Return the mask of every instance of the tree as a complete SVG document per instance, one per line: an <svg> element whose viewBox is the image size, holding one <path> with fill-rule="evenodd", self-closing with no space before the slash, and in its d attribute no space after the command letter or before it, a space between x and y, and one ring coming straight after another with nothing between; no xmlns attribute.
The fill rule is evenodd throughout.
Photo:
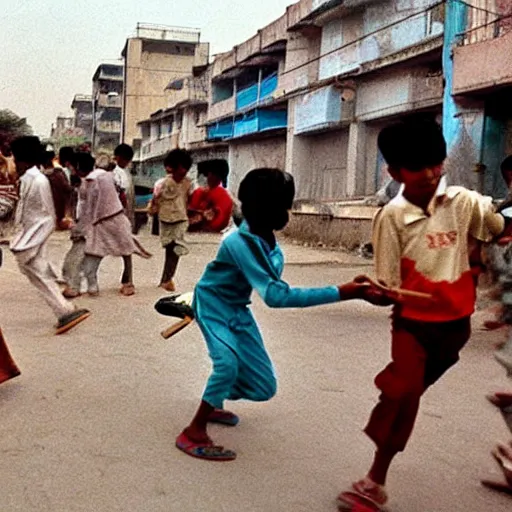
<svg viewBox="0 0 512 512"><path fill-rule="evenodd" d="M13 112L7 109L0 110L0 144L2 145L9 142L18 137L32 134L32 128L27 123L25 118L21 118Z"/></svg>

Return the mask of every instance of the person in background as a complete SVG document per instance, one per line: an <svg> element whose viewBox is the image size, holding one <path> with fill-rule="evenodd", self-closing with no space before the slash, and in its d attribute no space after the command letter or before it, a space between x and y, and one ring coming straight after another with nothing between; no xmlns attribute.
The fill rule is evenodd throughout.
<svg viewBox="0 0 512 512"><path fill-rule="evenodd" d="M68 146L67 146L60 148L58 160L61 167L67 178L69 183L71 184L71 177L75 162L75 152L73 148Z"/></svg>
<svg viewBox="0 0 512 512"><path fill-rule="evenodd" d="M43 155L42 164L42 172L49 179L56 215L57 229L62 230L69 229L70 223L66 220L66 216L69 210L73 189L65 173L61 167L54 167L55 152L51 151L45 151Z"/></svg>
<svg viewBox="0 0 512 512"><path fill-rule="evenodd" d="M197 188L192 194L188 205L189 225L189 231L222 232L229 224L233 208L233 200L228 192L222 184L226 182L229 172L228 162L224 160L211 160L198 163L198 173L207 177L207 186Z"/></svg>
<svg viewBox="0 0 512 512"><path fill-rule="evenodd" d="M87 187L86 178L93 171L95 163L94 158L88 153L77 153L74 159L74 168L73 172L81 181L77 193L77 201L73 216L74 224L71 229L71 239L72 245L65 258L62 271L66 287L63 292L64 297L71 299L75 298L81 295L81 280L83 273L83 265L85 257L85 252L86 240L85 236L86 232L84 225L84 218L82 214L86 200Z"/></svg>
<svg viewBox="0 0 512 512"><path fill-rule="evenodd" d="M83 227L86 241L83 268L88 285L88 294L96 297L99 293L97 273L102 260L106 256L123 257L125 266L121 280L120 294L127 296L133 295L135 291L133 280L133 271L131 255L135 253L144 258L148 258L152 256L141 248L132 235L130 222L126 216L115 185L113 174L102 169L96 169L86 176L86 187L85 200L80 212L80 221Z"/></svg>
<svg viewBox="0 0 512 512"><path fill-rule="evenodd" d="M85 309L77 309L63 297L56 282L56 277L46 256L48 239L55 229L55 213L49 181L39 169L43 155L43 151L40 141L37 137L28 136L17 139L12 143L12 148L20 181L20 198L16 212L16 224L18 230L11 242L10 247L22 272L39 292L51 308L58 319L57 334L66 332L90 316L90 312Z"/></svg>
<svg viewBox="0 0 512 512"><path fill-rule="evenodd" d="M127 144L120 144L115 148L114 155L114 160L116 165L113 171L114 176L114 180L125 214L129 219L132 226L132 231L133 233L135 208L135 195L133 181L132 177L129 171L130 166L134 156L134 152L131 146Z"/></svg>
<svg viewBox="0 0 512 512"><path fill-rule="evenodd" d="M170 152L164 161L164 165L167 175L161 185L161 189L154 206L157 210L159 217L159 228L161 244L165 251L165 260L163 272L159 286L170 292L176 291L174 279L180 257L185 255L189 252L184 240L188 227L187 207L191 189L191 182L187 175L192 165L192 159L188 151L177 149Z"/></svg>

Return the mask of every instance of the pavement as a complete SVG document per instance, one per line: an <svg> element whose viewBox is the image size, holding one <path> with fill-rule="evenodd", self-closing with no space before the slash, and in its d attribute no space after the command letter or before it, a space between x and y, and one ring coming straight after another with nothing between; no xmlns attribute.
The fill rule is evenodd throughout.
<svg viewBox="0 0 512 512"><path fill-rule="evenodd" d="M373 446L361 431L378 396L372 378L389 360L389 312L357 301L308 310L269 310L256 298L254 308L279 376L279 394L269 402L228 404L242 419L235 429L211 427L213 439L238 452L237 462L210 463L189 458L174 448L174 439L195 412L211 365L199 330L194 324L167 342L158 335L170 322L155 312L152 305L164 294L157 286L164 256L156 238L144 233L139 239L155 254L151 260L135 260L135 297L121 297L118 292L122 263L115 259L105 259L100 271L101 297L76 300L93 311L92 317L63 337L53 336L54 316L16 267L11 255L6 250L4 267L0 271L0 325L23 375L0 386L0 477L1 487L0 512L222 512L336 512L335 498L353 479L363 476L372 458ZM477 317L474 335L457 366L426 394L409 449L397 458L389 477L390 509L395 512L511 511L511 499L480 487L479 478L500 476L489 453L495 442L511 438L502 418L484 398L485 393L511 386L501 367L492 360L493 345L505 334L480 332ZM348 254L313 249L284 243L287 262L285 278L296 285L338 284L370 270L369 262ZM177 283L181 291L190 291L217 250L219 237L198 235L190 238L191 254L180 262ZM51 259L59 266L69 245L66 233L57 233L51 240Z"/></svg>

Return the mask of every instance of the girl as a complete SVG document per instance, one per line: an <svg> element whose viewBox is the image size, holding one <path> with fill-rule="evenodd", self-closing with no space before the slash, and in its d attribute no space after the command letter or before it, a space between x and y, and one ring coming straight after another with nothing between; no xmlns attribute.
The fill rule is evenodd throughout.
<svg viewBox="0 0 512 512"><path fill-rule="evenodd" d="M237 458L234 452L215 445L206 432L208 421L234 426L240 421L236 415L223 409L224 401L243 399L258 401L268 401L276 393L276 380L272 364L255 321L249 308L251 294L254 288L269 307L306 307L359 298L380 305L389 305L396 299L389 293L379 291L367 282L353 282L338 287L312 288L292 288L281 279L284 263L283 255L276 241L274 232L283 229L288 222L295 192L292 176L275 169L252 170L241 183L239 193L244 221L239 228L224 239L215 260L209 264L195 289L193 306L196 319L205 338L213 365L213 371L209 379L199 408L191 423L177 438L176 447L191 456L208 460L229 461Z"/></svg>

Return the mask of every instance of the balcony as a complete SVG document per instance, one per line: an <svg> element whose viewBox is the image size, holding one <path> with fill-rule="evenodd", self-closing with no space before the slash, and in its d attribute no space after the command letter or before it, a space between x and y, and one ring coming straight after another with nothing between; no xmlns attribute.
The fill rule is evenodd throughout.
<svg viewBox="0 0 512 512"><path fill-rule="evenodd" d="M319 75L320 80L340 75L360 72L364 70L365 66L371 63L381 61L387 57L399 55L398 61L409 58L442 46L442 35L444 31L444 6L436 4L436 6L390 24L383 28L352 42L333 49L324 49L324 56L320 58ZM425 43L433 41L432 47ZM404 56L399 57L402 51ZM406 50L412 50L407 54Z"/></svg>
<svg viewBox="0 0 512 512"><path fill-rule="evenodd" d="M166 90L168 93L168 104L169 108L173 108L183 104L207 104L208 100L208 85L207 80L203 77L193 78L195 77L189 77L173 81L167 86Z"/></svg>
<svg viewBox="0 0 512 512"><path fill-rule="evenodd" d="M278 73L275 72L259 82L243 89L237 92L236 99L236 110L238 111L254 107L267 102L272 99L272 96L278 87Z"/></svg>
<svg viewBox="0 0 512 512"><path fill-rule="evenodd" d="M165 155L171 150L176 149L180 146L181 130L177 130L172 133L157 139L143 141L141 147L140 156L142 161L155 158L161 157Z"/></svg>
<svg viewBox="0 0 512 512"><path fill-rule="evenodd" d="M118 94L115 95L111 94L99 94L98 101L98 107L103 108L122 108L122 96Z"/></svg>
<svg viewBox="0 0 512 512"><path fill-rule="evenodd" d="M332 86L330 86L310 93L304 96L301 101L296 104L294 134L298 135L318 132L324 130L339 127L352 121L354 116L354 101L346 102L341 100L341 92Z"/></svg>
<svg viewBox="0 0 512 512"><path fill-rule="evenodd" d="M209 105L208 120L214 120L233 114L235 111L235 95L225 100L214 103Z"/></svg>
<svg viewBox="0 0 512 512"><path fill-rule="evenodd" d="M96 130L97 132L108 133L120 133L121 129L121 122L119 121L99 121L96 125Z"/></svg>
<svg viewBox="0 0 512 512"><path fill-rule="evenodd" d="M512 16L506 16L483 26L478 27L467 32L462 39L460 45L454 49L454 58L453 94L457 95L474 92L484 92L498 86L512 85Z"/></svg>
<svg viewBox="0 0 512 512"><path fill-rule="evenodd" d="M234 119L223 120L208 126L207 137L208 140L223 140L244 137L250 135L276 130L285 129L288 123L288 115L286 110L255 110L238 116Z"/></svg>

